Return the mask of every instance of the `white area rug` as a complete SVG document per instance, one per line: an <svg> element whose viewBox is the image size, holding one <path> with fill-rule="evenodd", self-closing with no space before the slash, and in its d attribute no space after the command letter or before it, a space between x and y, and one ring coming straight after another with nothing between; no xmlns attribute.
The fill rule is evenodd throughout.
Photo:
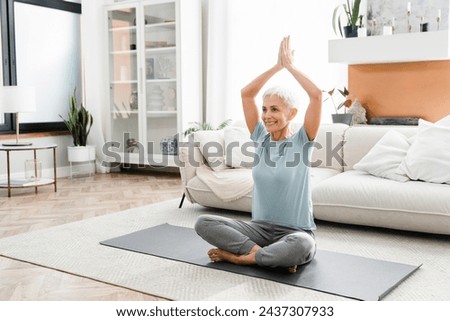
<svg viewBox="0 0 450 321"><path fill-rule="evenodd" d="M249 215L206 208L185 202L183 209L177 209L179 199L165 202L42 230L0 239L0 255L79 275L108 283L175 300L273 300L348 300L341 297L297 287L164 259L103 246L99 242L108 239L164 223L188 227L192 227L199 214L217 214L245 219L249 219ZM384 298L387 300L450 300L450 238L446 237L381 230L318 222L316 237L319 248L344 253L408 264L417 264L424 263L422 267Z"/></svg>

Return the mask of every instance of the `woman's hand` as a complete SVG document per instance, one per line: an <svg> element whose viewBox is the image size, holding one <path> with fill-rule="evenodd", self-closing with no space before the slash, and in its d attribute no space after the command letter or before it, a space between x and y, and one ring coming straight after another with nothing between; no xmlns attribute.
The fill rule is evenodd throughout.
<svg viewBox="0 0 450 321"><path fill-rule="evenodd" d="M276 68L278 68L280 70L284 68L283 64L282 63L282 54L284 43L284 37L283 39L280 43L278 55L278 59L277 61Z"/></svg>
<svg viewBox="0 0 450 321"><path fill-rule="evenodd" d="M279 61L280 61L283 67L288 69L294 65L294 58L293 54L294 52L295 51L291 50L290 43L290 36L284 38L283 39L280 45L279 57Z"/></svg>

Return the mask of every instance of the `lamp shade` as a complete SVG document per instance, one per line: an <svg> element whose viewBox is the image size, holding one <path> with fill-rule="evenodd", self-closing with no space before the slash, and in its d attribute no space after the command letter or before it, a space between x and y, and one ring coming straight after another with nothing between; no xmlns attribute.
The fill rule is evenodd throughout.
<svg viewBox="0 0 450 321"><path fill-rule="evenodd" d="M30 112L34 112L36 109L36 101L35 88L26 86L2 86L0 89L0 112L7 113Z"/></svg>

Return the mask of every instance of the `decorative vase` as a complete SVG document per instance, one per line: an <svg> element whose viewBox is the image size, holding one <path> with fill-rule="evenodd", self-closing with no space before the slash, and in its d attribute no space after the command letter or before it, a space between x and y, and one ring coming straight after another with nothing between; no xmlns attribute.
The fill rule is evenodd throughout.
<svg viewBox="0 0 450 321"><path fill-rule="evenodd" d="M154 111L160 111L164 109L164 98L163 91L160 86L156 85L157 86L152 87L149 97L149 110Z"/></svg>
<svg viewBox="0 0 450 321"><path fill-rule="evenodd" d="M352 26L344 26L344 32L345 38L357 37L358 35L358 27L352 28Z"/></svg>
<svg viewBox="0 0 450 321"><path fill-rule="evenodd" d="M138 108L138 95L137 91L132 91L132 92L129 99L130 106L131 110L137 110Z"/></svg>
<svg viewBox="0 0 450 321"><path fill-rule="evenodd" d="M42 175L42 163L40 160L36 159L25 160L25 174L26 180L31 181L38 181L41 179Z"/></svg>
<svg viewBox="0 0 450 321"><path fill-rule="evenodd" d="M353 121L353 114L351 113L347 113L345 114L332 114L332 117L333 123L341 123L349 125L349 126L352 125Z"/></svg>
<svg viewBox="0 0 450 321"><path fill-rule="evenodd" d="M175 137L170 137L163 138L160 143L160 147L163 155L177 155L178 145L177 138Z"/></svg>

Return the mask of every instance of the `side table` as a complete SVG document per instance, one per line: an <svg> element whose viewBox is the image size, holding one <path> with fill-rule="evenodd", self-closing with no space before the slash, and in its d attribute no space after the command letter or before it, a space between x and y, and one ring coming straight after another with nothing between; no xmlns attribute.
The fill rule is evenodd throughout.
<svg viewBox="0 0 450 321"><path fill-rule="evenodd" d="M56 152L57 144L51 144L47 145L41 145L19 146L0 146L0 151L6 152L7 177L7 181L0 181L0 188L8 188L8 197L11 197L11 189L18 188L35 187L35 192L37 194L38 186L49 185L54 185L54 191L57 191L56 161ZM16 180L11 179L10 165L12 153L17 152L33 151L34 160L36 163L37 157L37 150L53 150L53 178L42 178L38 180L14 179ZM37 170L35 167L35 175L37 175Z"/></svg>

